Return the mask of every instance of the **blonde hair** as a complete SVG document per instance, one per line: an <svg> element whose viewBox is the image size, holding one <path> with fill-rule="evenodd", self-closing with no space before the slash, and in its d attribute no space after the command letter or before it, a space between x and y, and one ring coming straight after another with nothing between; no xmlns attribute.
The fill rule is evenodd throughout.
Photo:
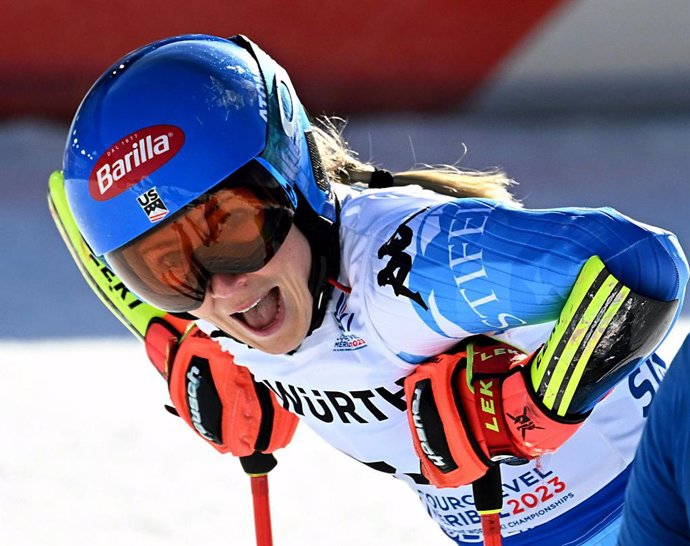
<svg viewBox="0 0 690 546"><path fill-rule="evenodd" d="M422 167L402 172L393 173L393 186L417 185L435 192L455 197L479 197L498 200L520 206L519 201L509 192L509 187L515 183L499 169L483 171L463 170L451 165L436 166L424 165ZM319 117L313 125L313 134L322 159L323 166L331 181L347 185L358 184L368 184L375 169L374 165L360 160L357 153L350 149L342 134L345 124L344 120L337 118Z"/></svg>

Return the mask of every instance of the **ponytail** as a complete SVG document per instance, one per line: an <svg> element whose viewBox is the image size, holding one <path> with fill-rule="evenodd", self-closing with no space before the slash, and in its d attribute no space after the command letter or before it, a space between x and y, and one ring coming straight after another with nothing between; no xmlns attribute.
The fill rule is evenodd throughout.
<svg viewBox="0 0 690 546"><path fill-rule="evenodd" d="M515 182L498 169L483 171L462 170L450 165L440 166L425 166L420 169L415 169L393 174L388 180L392 186L418 185L435 192L453 197L475 197L493 199L521 206L509 189ZM373 173L381 173L372 164L363 162L357 157L357 153L351 150L342 135L345 123L337 118L322 117L316 120L313 129L315 140L319 149L323 165L331 181L347 185L359 184L370 185L373 178L383 178Z"/></svg>

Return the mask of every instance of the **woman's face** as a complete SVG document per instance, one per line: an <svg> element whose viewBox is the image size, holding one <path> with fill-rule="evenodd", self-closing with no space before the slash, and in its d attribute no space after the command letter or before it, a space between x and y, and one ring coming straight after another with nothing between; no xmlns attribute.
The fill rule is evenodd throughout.
<svg viewBox="0 0 690 546"><path fill-rule="evenodd" d="M307 285L311 267L311 254L308 242L302 233L293 225L286 239L271 260L257 272L236 274L216 274L212 276L201 307L191 312L194 316L208 321L234 338L261 351L271 354L282 354L290 352L299 346L307 334L311 322L312 306L312 297Z"/></svg>

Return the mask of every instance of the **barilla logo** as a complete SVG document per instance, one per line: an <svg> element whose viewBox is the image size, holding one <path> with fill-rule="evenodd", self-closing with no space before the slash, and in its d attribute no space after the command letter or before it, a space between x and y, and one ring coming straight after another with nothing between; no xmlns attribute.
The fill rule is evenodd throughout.
<svg viewBox="0 0 690 546"><path fill-rule="evenodd" d="M151 174L173 158L181 148L185 139L185 135L181 129L172 125L156 125L141 129L124 137L114 144L99 158L92 171L89 178L89 190L92 197L98 201L103 201L113 198Z"/></svg>

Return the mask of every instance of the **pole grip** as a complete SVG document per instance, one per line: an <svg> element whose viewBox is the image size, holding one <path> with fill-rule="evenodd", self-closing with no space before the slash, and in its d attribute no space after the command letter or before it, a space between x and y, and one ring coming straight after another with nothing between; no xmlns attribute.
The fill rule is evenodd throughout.
<svg viewBox="0 0 690 546"><path fill-rule="evenodd" d="M472 483L475 506L481 517L482 530L484 541L484 546L502 546L502 541L501 532L500 513L503 503L501 473L499 464L495 464L488 469L485 475Z"/></svg>

